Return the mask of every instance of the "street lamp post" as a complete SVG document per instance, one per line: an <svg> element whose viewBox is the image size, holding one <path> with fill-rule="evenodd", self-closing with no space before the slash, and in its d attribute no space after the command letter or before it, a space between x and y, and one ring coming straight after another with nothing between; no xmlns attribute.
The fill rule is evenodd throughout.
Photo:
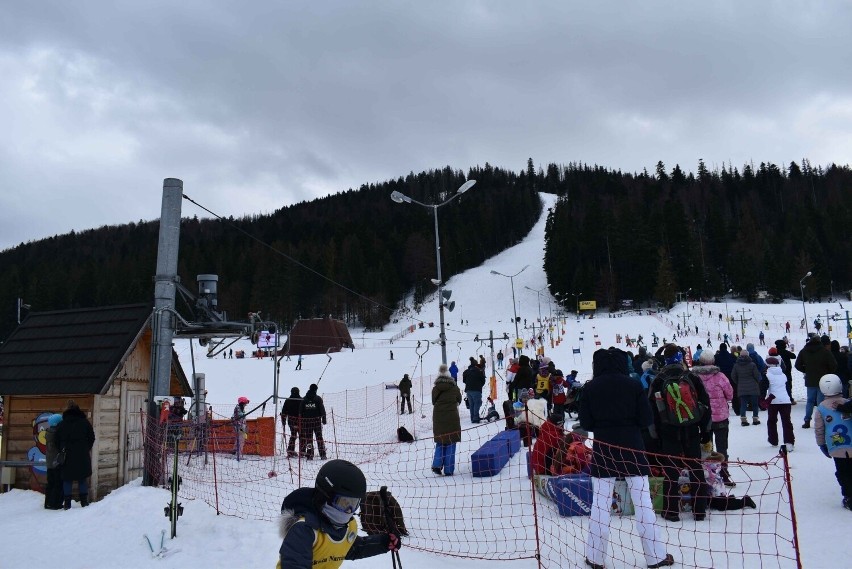
<svg viewBox="0 0 852 569"><path fill-rule="evenodd" d="M506 277L510 279L512 294L512 300L513 308L514 320L516 335L515 334L516 342L519 337L518 324L518 319L517 312L515 308L515 297L514 290L513 279L525 270L530 265L525 265L521 270L516 273L512 275L507 275L494 270L489 271L491 274L498 275ZM518 355L520 355L522 351L522 348L518 348Z"/></svg>
<svg viewBox="0 0 852 569"><path fill-rule="evenodd" d="M458 188L455 194L441 203L435 204L426 204L416 200L397 191L392 192L390 197L394 202L401 203L413 203L433 210L435 236L436 252L438 299L439 305L440 341L443 365L447 363L444 310L445 304L441 266L440 247L438 217L438 208L447 204L471 188L476 182L476 180L468 180Z"/></svg>
<svg viewBox="0 0 852 569"><path fill-rule="evenodd" d="M576 305L576 310L577 318L579 319L580 314L579 310L579 299L582 295L584 293L580 292L578 293L571 293L573 294L571 295L575 297Z"/></svg>
<svg viewBox="0 0 852 569"><path fill-rule="evenodd" d="M728 295L732 292L732 288L728 288L730 289L725 293L724 299L725 297L726 313L726 320L728 331L730 331L730 319L728 309Z"/></svg>
<svg viewBox="0 0 852 569"><path fill-rule="evenodd" d="M813 272L809 271L800 280L800 285L801 297L803 309L803 313L806 332L806 337L809 333L809 330L807 317L806 310L804 294L804 282L806 278L811 277Z"/></svg>
<svg viewBox="0 0 852 569"><path fill-rule="evenodd" d="M542 317L541 312L540 295L543 290L547 288L547 286L546 286L541 289L534 289L528 286L525 286L526 289L536 293L538 296L538 306L539 320L541 323Z"/></svg>
<svg viewBox="0 0 852 569"><path fill-rule="evenodd" d="M689 302L688 297L689 293L693 290L690 288L683 294L685 295L686 307L686 317L688 320L689 316Z"/></svg>

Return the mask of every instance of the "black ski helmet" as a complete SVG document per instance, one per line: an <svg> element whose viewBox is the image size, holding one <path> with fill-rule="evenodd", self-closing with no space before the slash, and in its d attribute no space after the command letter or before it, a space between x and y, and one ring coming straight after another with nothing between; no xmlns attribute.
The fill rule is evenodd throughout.
<svg viewBox="0 0 852 569"><path fill-rule="evenodd" d="M366 494L366 478L360 469L350 462L337 459L328 462L322 466L318 472L316 480L316 487L325 495L326 499L339 495L353 497L363 500Z"/></svg>

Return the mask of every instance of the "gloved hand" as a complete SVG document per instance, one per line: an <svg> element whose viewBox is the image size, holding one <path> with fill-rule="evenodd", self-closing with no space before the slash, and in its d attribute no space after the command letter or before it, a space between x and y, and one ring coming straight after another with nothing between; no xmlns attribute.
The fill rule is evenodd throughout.
<svg viewBox="0 0 852 569"><path fill-rule="evenodd" d="M323 418L322 420L322 424L325 425L327 424L327 422L326 418Z"/></svg>
<svg viewBox="0 0 852 569"><path fill-rule="evenodd" d="M821 451L826 457L831 458L831 456L828 450L827 444L821 444L823 445L819 445L819 447Z"/></svg>
<svg viewBox="0 0 852 569"><path fill-rule="evenodd" d="M402 545L399 537L392 533L388 533L388 551L399 551Z"/></svg>

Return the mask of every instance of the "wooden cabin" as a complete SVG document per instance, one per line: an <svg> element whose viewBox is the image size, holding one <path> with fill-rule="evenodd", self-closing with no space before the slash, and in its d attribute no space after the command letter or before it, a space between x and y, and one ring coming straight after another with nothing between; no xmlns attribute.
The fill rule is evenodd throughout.
<svg viewBox="0 0 852 569"><path fill-rule="evenodd" d="M0 347L0 391L5 403L5 423L0 448L0 461L44 461L46 421L50 414L63 412L70 398L77 403L93 425L96 439L92 452L93 473L90 482L90 499L96 499L143 474L142 418L148 396L152 356L151 304L132 305L30 313ZM6 467L2 476L15 487L42 490L46 482L46 466ZM191 387L173 351L170 387L170 396L191 396Z"/></svg>

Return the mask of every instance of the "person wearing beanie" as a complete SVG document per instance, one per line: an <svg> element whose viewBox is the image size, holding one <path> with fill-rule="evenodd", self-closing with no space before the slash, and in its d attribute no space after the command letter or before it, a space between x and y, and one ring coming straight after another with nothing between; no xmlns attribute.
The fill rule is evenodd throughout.
<svg viewBox="0 0 852 569"><path fill-rule="evenodd" d="M740 400L739 411L740 409L741 426L749 426L746 414L750 404L753 414L752 425L760 425L758 399L760 395L760 385L761 375L756 365L750 356L748 351L744 349L740 351L733 369L731 377L732 381L736 386L738 396Z"/></svg>
<svg viewBox="0 0 852 569"><path fill-rule="evenodd" d="M715 449L724 457L721 464L720 473L725 485L731 487L735 485L731 479L727 468L729 431L729 405L733 397L733 389L731 383L714 363L716 357L706 349L699 359L699 365L694 366L692 370L700 379L709 397L711 416L711 442L715 442Z"/></svg>
<svg viewBox="0 0 852 569"><path fill-rule="evenodd" d="M585 564L594 569L603 569L607 564L612 498L616 479L620 477L625 480L635 507L636 534L640 536L646 566L655 568L670 566L675 562L673 556L667 552L651 501L648 478L650 470L642 436L642 429L650 426L653 420L651 408L640 385L628 376L626 353L618 349L598 349L593 355L593 378L584 385L579 414L580 425L583 429L594 433L590 474L592 479L593 499L585 550Z"/></svg>
<svg viewBox="0 0 852 569"><path fill-rule="evenodd" d="M796 359L795 369L803 373L807 394L804 420L802 428L806 429L811 427L811 420L814 407L822 401L823 397L819 387L820 377L836 372L837 362L830 352L823 345L819 336L813 335L799 353Z"/></svg>
<svg viewBox="0 0 852 569"><path fill-rule="evenodd" d="M852 377L850 377L849 362L848 354L842 351L838 340L831 340L830 345L830 352L837 362L836 373L841 378L841 384L843 389L842 393L844 397L848 397L848 382Z"/></svg>
<svg viewBox="0 0 852 569"><path fill-rule="evenodd" d="M782 369L784 372L787 379L786 384L786 389L791 401L791 405L796 405L796 401L792 395L792 371L793 367L792 360L796 359L796 355L788 349L787 341L783 339L779 339L774 342L777 354L782 360Z"/></svg>
<svg viewBox="0 0 852 569"><path fill-rule="evenodd" d="M780 414L784 446L787 452L792 452L795 441L795 436L791 419L791 402L786 390L786 377L781 368L782 359L777 356L770 355L766 360L768 368L767 375L769 382L769 386L766 399L769 404L767 424L768 441L771 446L778 446L779 440L777 428L778 417Z"/></svg>
<svg viewBox="0 0 852 569"><path fill-rule="evenodd" d="M535 376L531 367L530 366L530 359L526 354L519 356L518 363L518 368L511 386L512 399L517 400L519 392L533 388Z"/></svg>
<svg viewBox="0 0 852 569"><path fill-rule="evenodd" d="M739 399L736 386L731 379L731 375L736 361L736 356L729 351L727 343L720 343L718 350L714 357L714 363L727 378L731 382L733 393L731 404L735 414L739 415Z"/></svg>
<svg viewBox="0 0 852 569"><path fill-rule="evenodd" d="M765 374L767 367L765 362L761 356L756 352L753 343L747 343L746 350L750 357L757 367L758 370L761 375Z"/></svg>
<svg viewBox="0 0 852 569"><path fill-rule="evenodd" d="M300 433L300 456L304 455L307 460L312 460L314 456L314 438L316 438L316 446L320 460L326 460L326 449L323 436L322 426L328 423L323 400L317 393L319 387L315 384L311 384L300 405L300 416L301 420Z"/></svg>
<svg viewBox="0 0 852 569"><path fill-rule="evenodd" d="M486 380L484 372L473 358L471 358L471 364L463 373L462 380L465 386L465 395L467 399L470 413L471 423L477 424L481 421L480 414L480 410L482 403L482 390L485 385Z"/></svg>
<svg viewBox="0 0 852 569"><path fill-rule="evenodd" d="M61 510L63 507L63 490L61 478L61 474L62 464L55 464L60 449L57 444L56 435L58 427L62 420L62 415L58 414L53 414L48 419L48 428L45 432L47 479L47 484L45 489L44 504L44 509L55 510Z"/></svg>
<svg viewBox="0 0 852 569"><path fill-rule="evenodd" d="M301 420L300 411L302 400L299 387L292 387L291 392L289 397L285 399L280 416L282 424L282 431L286 431L285 427L289 426L290 430L290 435L288 443L287 452L288 457L292 458L296 456L296 452L295 445L297 440L300 440L300 426ZM304 455L304 450L301 445L300 441L299 453Z"/></svg>
<svg viewBox="0 0 852 569"><path fill-rule="evenodd" d="M458 407L462 400L461 393L455 381L449 374L446 364L440 364L438 371L438 375L435 380L431 395L433 407L433 433L435 444L435 449L432 464L432 470L436 475L452 476L455 470L456 450L456 444L461 441L461 427Z"/></svg>
<svg viewBox="0 0 852 569"><path fill-rule="evenodd" d="M411 405L411 395L412 383L408 374L404 374L403 379L399 382L398 387L400 394L401 402L400 415L405 414L405 407L407 402L409 411L409 415L413 413Z"/></svg>

